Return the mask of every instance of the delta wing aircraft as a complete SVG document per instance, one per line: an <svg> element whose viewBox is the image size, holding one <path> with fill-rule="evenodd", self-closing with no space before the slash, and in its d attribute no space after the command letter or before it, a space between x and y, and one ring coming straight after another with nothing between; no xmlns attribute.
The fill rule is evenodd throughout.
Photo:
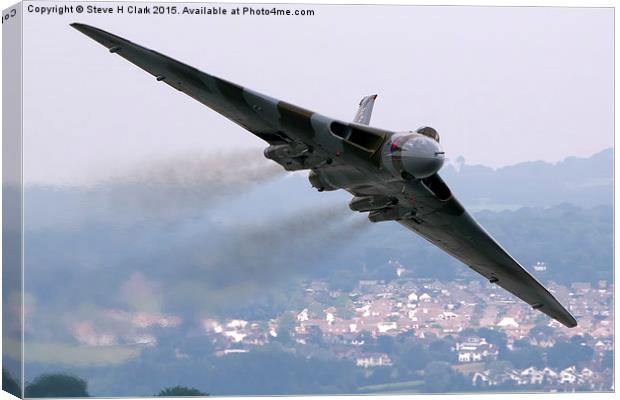
<svg viewBox="0 0 620 400"><path fill-rule="evenodd" d="M71 26L152 75L160 81L188 95L249 131L270 144L264 151L265 156L283 166L287 171L308 170L311 185L320 191L345 190L354 195L349 205L353 211L366 212L371 222L395 221L418 234L456 258L493 283L499 285L531 306L569 327L577 326L575 318L558 302L555 297L506 252L464 208L438 174L444 162L444 154L437 131L430 127L422 127L415 131L395 132L368 126L377 95L363 97L353 123L337 120L267 96L203 72L159 53L97 28L75 22Z"/></svg>

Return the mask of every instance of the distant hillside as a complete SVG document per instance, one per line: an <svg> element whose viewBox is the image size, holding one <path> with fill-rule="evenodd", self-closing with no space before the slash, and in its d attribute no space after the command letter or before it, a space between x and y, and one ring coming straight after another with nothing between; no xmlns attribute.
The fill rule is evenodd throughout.
<svg viewBox="0 0 620 400"><path fill-rule="evenodd" d="M394 267L387 262L395 259L410 269L413 276L452 279L459 276L469 279L477 276L456 260L396 223L370 224L365 216L351 212L346 205L351 196L344 192L317 193L302 174L281 175L262 180L254 178L230 187L220 180L191 181L177 180L174 184L106 183L88 188L29 187L25 196L26 281L28 290L58 306L76 301L67 297L61 283L70 284L76 297L106 304L117 302L111 295L138 271L161 286L163 307L190 313L199 311L200 307L224 313L232 312L230 300L258 296L279 295L293 280L309 277L327 279L333 286L348 287L360 279L393 277ZM549 265L548 273L540 278L565 283L612 278L613 227L611 149L587 159L570 158L555 165L536 162L498 169L463 165L459 172L449 166L444 173L455 193L497 240L527 268L540 259ZM265 314L273 313L274 307L264 306ZM494 205L490 210L477 205Z"/></svg>
<svg viewBox="0 0 620 400"><path fill-rule="evenodd" d="M474 216L505 249L543 282L550 280L569 285L574 282L596 282L601 279L611 281L613 271L613 210L611 206L602 206L583 208L568 204L562 204L554 207L526 207L514 210L475 212ZM395 224L375 224L364 237L364 242L356 246L366 249L365 261L368 267L363 278L385 279L394 277L395 269L387 260L397 260L411 271L412 276L428 278L451 279L458 277L470 279L478 276L462 264L407 230ZM532 267L538 261L546 262L549 270L542 274L533 272ZM338 272L338 282L343 284L348 280L343 270ZM358 276L362 273L359 268L350 271Z"/></svg>
<svg viewBox="0 0 620 400"><path fill-rule="evenodd" d="M161 182L113 180L89 187L61 187L36 185L27 187L24 201L27 215L26 226L33 229L50 228L63 229L84 223L104 221L126 226L140 220L175 220L202 215L229 220L248 218L255 219L270 218L291 212L301 212L303 208L322 206L346 207L351 195L342 191L318 193L309 183L305 172L285 175L283 171L262 176L255 172L246 179L240 179L238 175L248 176L248 166L238 174L231 172L227 160L220 160L222 165L200 171L195 168L188 173L182 164L177 169L178 179L171 183ZM459 168L447 164L440 173L458 199L471 211L516 209L524 206L543 207L565 204L587 207L613 204L613 149L609 148L588 158L570 157L556 164L539 161L522 163L497 169L479 165L460 164Z"/></svg>
<svg viewBox="0 0 620 400"><path fill-rule="evenodd" d="M608 148L588 158L570 157L553 165L542 161L525 162L497 169L484 166L463 164L458 169L451 165L446 166L440 173L460 200L466 205L478 209L495 209L516 208L522 206L548 206L566 203L582 206L611 205L613 200L613 148Z"/></svg>

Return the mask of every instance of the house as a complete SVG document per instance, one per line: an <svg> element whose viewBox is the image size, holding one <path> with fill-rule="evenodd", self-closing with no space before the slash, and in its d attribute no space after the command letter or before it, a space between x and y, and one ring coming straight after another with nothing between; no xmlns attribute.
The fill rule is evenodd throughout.
<svg viewBox="0 0 620 400"><path fill-rule="evenodd" d="M226 326L229 328L236 329L242 329L246 327L248 323L247 321L243 320L230 320L227 324Z"/></svg>
<svg viewBox="0 0 620 400"><path fill-rule="evenodd" d="M553 370L548 367L546 367L542 370L548 382L552 382L551 383L556 381L558 377L558 374Z"/></svg>
<svg viewBox="0 0 620 400"><path fill-rule="evenodd" d="M527 379L528 383L534 385L540 385L544 382L545 376L545 375L544 371L539 370L534 367L530 367L526 369L525 369L521 372L521 376Z"/></svg>
<svg viewBox="0 0 620 400"><path fill-rule="evenodd" d="M584 367L579 374L579 376L580 380L584 381L588 381L594 376L594 372L591 370L585 367Z"/></svg>
<svg viewBox="0 0 620 400"><path fill-rule="evenodd" d="M309 320L308 309L303 309L297 316L297 321L301 322Z"/></svg>
<svg viewBox="0 0 620 400"><path fill-rule="evenodd" d="M613 344L611 340L609 339L604 339L596 342L595 347L596 351L605 351L612 350L613 348Z"/></svg>
<svg viewBox="0 0 620 400"><path fill-rule="evenodd" d="M481 371L483 372L478 371L473 374L472 379L472 385L475 386L487 386L490 384L490 380L488 374L488 370L486 371Z"/></svg>
<svg viewBox="0 0 620 400"><path fill-rule="evenodd" d="M396 322L381 322L377 324L377 326L379 333L385 333L391 330L395 330L398 327Z"/></svg>
<svg viewBox="0 0 620 400"><path fill-rule="evenodd" d="M367 317L370 316L371 313L370 312L371 304L367 304L363 306L355 309L355 310L357 313L361 313L363 317Z"/></svg>
<svg viewBox="0 0 620 400"><path fill-rule="evenodd" d="M519 324L517 323L513 317L505 317L496 325L498 326L507 329L518 328Z"/></svg>
<svg viewBox="0 0 620 400"><path fill-rule="evenodd" d="M424 293L419 297L419 301L427 303L431 301L432 298L431 297L428 293Z"/></svg>
<svg viewBox="0 0 620 400"><path fill-rule="evenodd" d="M546 348L547 348L551 347L555 345L556 341L553 337L547 337L541 335L541 336L537 337L535 336L530 338L529 343L530 345L535 346Z"/></svg>
<svg viewBox="0 0 620 400"><path fill-rule="evenodd" d="M483 371L478 371L473 374L472 379L472 385L477 386L494 386L502 384L508 381L512 381L518 385L527 384L527 380L523 379L516 370L498 372L497 371L493 377L491 370L487 370Z"/></svg>
<svg viewBox="0 0 620 400"><path fill-rule="evenodd" d="M482 359L482 353L476 352L459 352L458 355L458 360L460 363L475 362L480 362Z"/></svg>
<svg viewBox="0 0 620 400"><path fill-rule="evenodd" d="M458 315L452 312L445 311L440 314L439 314L438 318L441 320L453 320L457 318L458 316Z"/></svg>
<svg viewBox="0 0 620 400"><path fill-rule="evenodd" d="M538 261L534 266L534 271L539 272L545 272L547 271L547 267L546 263Z"/></svg>
<svg viewBox="0 0 620 400"><path fill-rule="evenodd" d="M496 358L498 352L493 345L487 343L485 339L475 336L470 336L461 341L456 343L454 350L458 352L458 361L462 363L469 362L478 362L490 358Z"/></svg>
<svg viewBox="0 0 620 400"><path fill-rule="evenodd" d="M247 353L250 351L246 349L226 349L222 351L224 355L233 354L240 354Z"/></svg>
<svg viewBox="0 0 620 400"><path fill-rule="evenodd" d="M562 370L559 374L559 382L565 384L573 384L577 381L577 377L576 370L574 366Z"/></svg>
<svg viewBox="0 0 620 400"><path fill-rule="evenodd" d="M229 330L231 331L226 331L224 332L224 336L231 338L233 342L238 343L242 341L247 335L248 334L238 332L237 330Z"/></svg>
<svg viewBox="0 0 620 400"><path fill-rule="evenodd" d="M523 378L516 370L512 370L506 373L506 380L508 380L512 381L518 385L523 385L528 383L528 380Z"/></svg>
<svg viewBox="0 0 620 400"><path fill-rule="evenodd" d="M204 329L207 333L221 333L223 332L223 328L221 324L217 321L212 319L206 319L201 322L203 323L202 324Z"/></svg>
<svg viewBox="0 0 620 400"><path fill-rule="evenodd" d="M588 293L591 289L591 284L588 282L576 282L571 285L571 288L578 294L583 295Z"/></svg>
<svg viewBox="0 0 620 400"><path fill-rule="evenodd" d="M388 366L392 365L390 358L386 354L382 353L370 353L359 357L356 360L356 365L365 368L377 367L384 366Z"/></svg>

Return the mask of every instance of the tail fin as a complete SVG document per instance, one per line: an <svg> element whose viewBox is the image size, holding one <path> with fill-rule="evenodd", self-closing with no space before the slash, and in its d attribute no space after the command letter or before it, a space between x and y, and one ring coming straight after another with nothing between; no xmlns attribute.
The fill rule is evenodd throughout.
<svg viewBox="0 0 620 400"><path fill-rule="evenodd" d="M377 97L376 93L375 95L366 96L360 101L358 110L355 116L354 121L356 123L367 125L369 124L371 117L375 100Z"/></svg>

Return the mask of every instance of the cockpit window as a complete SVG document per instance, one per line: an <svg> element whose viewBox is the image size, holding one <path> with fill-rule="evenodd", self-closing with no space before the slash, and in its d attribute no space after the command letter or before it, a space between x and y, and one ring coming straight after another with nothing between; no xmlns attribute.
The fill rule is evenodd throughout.
<svg viewBox="0 0 620 400"><path fill-rule="evenodd" d="M434 128L430 127L421 127L416 130L416 133L421 134L423 135L431 138L438 142L440 141L440 138L438 133Z"/></svg>

